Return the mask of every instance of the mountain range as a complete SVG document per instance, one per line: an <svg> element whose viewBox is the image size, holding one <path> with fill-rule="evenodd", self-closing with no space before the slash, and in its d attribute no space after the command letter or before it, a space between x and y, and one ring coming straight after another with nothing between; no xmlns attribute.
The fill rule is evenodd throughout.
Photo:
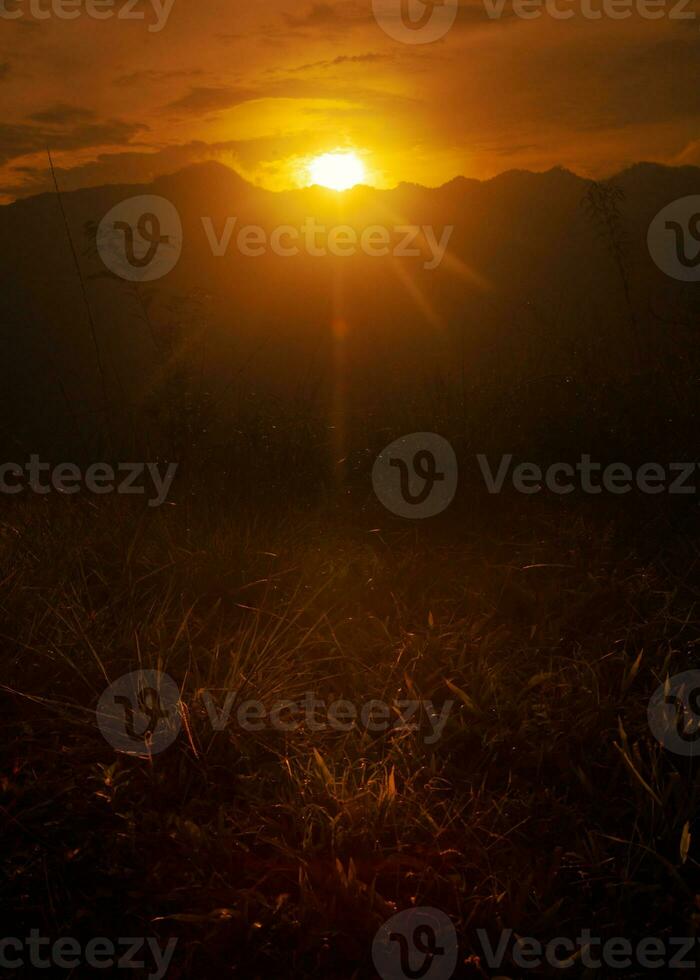
<svg viewBox="0 0 700 980"><path fill-rule="evenodd" d="M373 416L394 392L421 391L438 379L461 378L462 392L497 375L505 385L548 376L611 379L632 370L631 330L641 332L642 345L653 360L667 343L666 322L682 331L672 344L691 344L697 285L678 283L658 270L647 249L647 230L654 216L671 202L699 192L700 170L638 163L600 186L561 168L542 173L511 171L485 182L459 177L437 189L403 183L391 191L360 186L341 194L315 187L276 194L256 187L222 164L208 162L156 179L148 185L112 185L60 194L45 194L0 207L0 249L3 269L1 353L5 369L2 439L7 452L55 452L94 435L105 412L139 416L150 407L158 389L196 374L198 389L278 399L311 392L332 404L341 386L347 411ZM173 270L153 283L125 281L107 270L95 242L98 224L120 202L148 194L172 203L182 221L182 253ZM421 229L410 242L420 255L342 255L276 255L269 242L275 228L288 228L278 241L291 246L290 229L301 230L309 219L325 229L345 227L353 228L358 241L374 227L374 249L388 237L390 253L413 226ZM236 236L248 225L263 230L247 239L254 254L242 255ZM438 246L450 235L444 257ZM315 240L328 245L327 230Z"/></svg>

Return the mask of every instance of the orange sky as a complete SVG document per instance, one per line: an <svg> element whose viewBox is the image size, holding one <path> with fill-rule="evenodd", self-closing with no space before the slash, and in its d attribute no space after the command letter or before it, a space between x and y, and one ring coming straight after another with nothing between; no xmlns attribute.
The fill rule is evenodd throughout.
<svg viewBox="0 0 700 980"><path fill-rule="evenodd" d="M488 18L482 0L461 0L456 23L443 39L429 44L407 44L391 39L375 21L371 0L255 0L176 0L161 31L148 30L159 20L153 8L171 0L138 0L145 20L32 18L28 0L4 0L6 10L23 10L22 18L0 21L0 83L4 109L0 131L0 192L4 200L46 188L46 144L51 146L63 189L104 182L137 182L202 159L216 158L235 167L246 177L274 190L299 184L310 155L350 146L363 156L372 182L385 187L404 179L436 186L459 174L483 178L514 167L540 169L560 164L585 175L608 175L637 160L700 164L700 19L586 20L577 13L571 20ZM115 12L128 0L115 0Z"/></svg>

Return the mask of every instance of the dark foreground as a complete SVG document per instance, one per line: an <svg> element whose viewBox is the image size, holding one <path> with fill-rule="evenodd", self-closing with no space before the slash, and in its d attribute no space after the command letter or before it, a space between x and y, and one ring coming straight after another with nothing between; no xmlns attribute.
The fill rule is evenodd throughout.
<svg viewBox="0 0 700 980"><path fill-rule="evenodd" d="M698 666L698 553L692 506L679 519L658 509L628 522L626 505L521 502L513 507L411 523L377 510L320 504L300 512L247 519L240 513L207 519L181 504L147 512L123 501L32 499L6 508L1 525L0 603L4 653L0 811L3 833L0 917L7 937L73 937L83 950L95 938L149 937L163 949L177 938L167 977L373 977L372 942L379 927L399 910L426 905L449 914L460 938L456 977L697 975L695 970L676 970L681 950L671 939L696 936L700 919L697 849L698 763L661 747L647 723L647 702L666 677ZM107 684L139 668L166 672L180 688L177 738L149 758L117 752L97 727L96 710ZM566 970L546 965L525 969L513 962L512 935L500 966L489 967L481 928L495 948L504 930L545 943L556 937L623 937L633 946L655 936L657 968L590 966L579 945ZM117 970L120 976L158 975L150 951L141 966ZM79 962L51 975L101 976ZM24 945L24 967L2 974L35 976ZM342 700L356 707L336 710L331 725L324 707ZM231 691L229 720L215 722ZM406 701L419 704L408 725ZM683 962L698 961L697 945Z"/></svg>

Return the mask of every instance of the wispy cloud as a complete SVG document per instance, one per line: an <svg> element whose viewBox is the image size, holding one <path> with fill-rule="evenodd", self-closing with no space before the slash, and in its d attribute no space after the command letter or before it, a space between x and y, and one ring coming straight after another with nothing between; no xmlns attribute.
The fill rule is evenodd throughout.
<svg viewBox="0 0 700 980"><path fill-rule="evenodd" d="M0 124L0 164L4 164L14 159L39 152L45 151L47 147L53 150L73 150L122 144L127 143L136 135L147 130L145 125L114 120L104 123L90 123L62 129L58 128L48 128L44 125L14 124Z"/></svg>
<svg viewBox="0 0 700 980"><path fill-rule="evenodd" d="M34 121L54 126L64 126L73 123L77 123L95 118L95 111L62 103L58 103L45 109L32 113L29 118Z"/></svg>
<svg viewBox="0 0 700 980"><path fill-rule="evenodd" d="M333 67L343 65L366 64L392 60L389 55L371 52L355 55L342 55L330 60L317 61L288 70L291 72L302 72L312 69Z"/></svg>
<svg viewBox="0 0 700 980"><path fill-rule="evenodd" d="M197 114L224 110L254 99L259 97L258 93L249 89L230 87L209 87L201 86L191 88L187 94L168 104L166 108L177 114Z"/></svg>

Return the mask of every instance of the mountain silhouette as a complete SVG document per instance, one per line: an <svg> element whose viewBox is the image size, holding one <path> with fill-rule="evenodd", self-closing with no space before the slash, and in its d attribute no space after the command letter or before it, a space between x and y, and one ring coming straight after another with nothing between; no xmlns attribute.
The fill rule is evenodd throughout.
<svg viewBox="0 0 700 980"><path fill-rule="evenodd" d="M630 322L654 351L668 341L660 321L692 319L692 288L665 277L650 258L645 238L654 214L674 200L695 194L700 170L640 163L613 177L604 187L616 189L608 217L585 206L592 182L559 167L542 174L512 170L485 182L459 177L436 189L404 183L389 191L360 186L341 194L318 187L275 193L253 186L228 167L209 161L140 185L112 185L24 199L0 208L0 247L6 283L2 293L2 353L7 380L2 438L9 450L55 452L91 437L108 404L141 412L169 371L197 371L206 390L245 385L281 398L302 386L330 389L340 355L348 405L359 395L369 416L397 385L423 385L429 379L467 373L474 384L499 374L504 384L516 385L534 376L595 377L602 383L634 370L629 342ZM174 269L158 281L141 284L120 280L106 269L95 243L95 229L110 210L126 199L144 195L166 198L182 220L182 254ZM445 257L434 267L423 234L418 255L279 255L270 250L270 234L281 225L299 230L309 218L327 229L350 225L359 237L369 226L387 228L393 249L406 225L433 229L437 241L446 228L452 228ZM235 238L246 225L262 228L267 242L262 255L242 255ZM203 221L220 243L229 218L236 220L226 254L214 255Z"/></svg>

